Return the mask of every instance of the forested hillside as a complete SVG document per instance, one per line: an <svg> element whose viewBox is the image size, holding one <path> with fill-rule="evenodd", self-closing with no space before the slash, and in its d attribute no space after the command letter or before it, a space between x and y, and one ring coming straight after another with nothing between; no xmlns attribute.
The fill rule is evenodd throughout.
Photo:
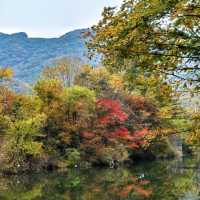
<svg viewBox="0 0 200 200"><path fill-rule="evenodd" d="M0 66L9 66L13 68L14 72L14 77L19 80L24 82L31 83L35 81L39 76L44 66L48 64L52 64L55 60L64 57L74 57L80 59L84 63L89 61L87 57L87 48L85 47L85 43L86 39L83 36L84 32L89 31L86 29L79 29L81 30L76 30L68 33L58 38L47 39L43 38L29 38L26 33L18 33L10 35L0 33ZM94 60L91 64L94 64Z"/></svg>

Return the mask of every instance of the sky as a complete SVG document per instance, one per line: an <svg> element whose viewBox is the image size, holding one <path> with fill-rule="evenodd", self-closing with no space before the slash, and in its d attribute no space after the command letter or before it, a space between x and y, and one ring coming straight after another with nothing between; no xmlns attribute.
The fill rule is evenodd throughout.
<svg viewBox="0 0 200 200"><path fill-rule="evenodd" d="M123 0L0 0L0 32L11 34L11 33L22 32L26 32L29 37L46 37L44 38L58 37L70 31L81 28L86 28L90 27L96 23L101 17L101 12L105 6L120 6Z"/></svg>

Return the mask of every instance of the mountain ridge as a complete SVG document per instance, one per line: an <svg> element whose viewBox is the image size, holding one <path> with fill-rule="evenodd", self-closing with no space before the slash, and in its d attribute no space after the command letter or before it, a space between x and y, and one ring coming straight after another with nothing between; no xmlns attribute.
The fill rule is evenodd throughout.
<svg viewBox="0 0 200 200"><path fill-rule="evenodd" d="M95 66L96 62L94 61L90 61L87 57L87 49L85 45L86 40L87 39L83 37L83 33L89 31L89 29L78 29L68 32L60 37L52 38L45 38L29 37L27 33L23 32L20 32L12 34L0 33L0 66L9 66L13 67L14 73L14 77L19 80L29 83L35 82L39 76L44 66L52 64L54 60L65 57L72 57L76 58L81 59L83 63L89 63Z"/></svg>
<svg viewBox="0 0 200 200"><path fill-rule="evenodd" d="M37 37L37 36L35 37L29 36L28 33L21 31L23 32L18 32L10 33L0 32L0 37L3 36L11 37L14 36L20 35L25 37L29 39L48 39L46 40L51 39L57 39L61 38L70 34L73 34L79 32L77 33L83 32L83 33L87 31L90 31L90 28L81 28L79 29L75 29L71 31L69 31L59 36L55 37Z"/></svg>

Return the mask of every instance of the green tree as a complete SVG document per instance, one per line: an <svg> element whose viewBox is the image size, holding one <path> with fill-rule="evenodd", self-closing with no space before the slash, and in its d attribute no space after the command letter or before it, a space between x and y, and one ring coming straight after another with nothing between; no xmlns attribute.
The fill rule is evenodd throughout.
<svg viewBox="0 0 200 200"><path fill-rule="evenodd" d="M183 86L191 89L191 85L195 87L198 91L199 87L200 70L199 61L199 45L200 37L199 32L200 28L199 23L200 18L199 15L200 7L199 9L200 1L198 0L193 1L187 0L171 0L167 1L157 0L141 0L137 1L133 0L125 0L119 10L112 8L105 8L103 12L103 16L97 25L93 27L95 33L93 36L89 45L92 54L97 51L99 53L103 54L103 63L112 71L118 71L125 70L142 72L144 74L158 72L170 81L179 83L179 87Z"/></svg>
<svg viewBox="0 0 200 200"><path fill-rule="evenodd" d="M22 170L26 169L30 170L29 168L31 163L33 159L36 159L40 157L42 153L43 145L41 142L37 141L37 137L41 137L42 135L42 129L44 125L46 119L45 115L37 115L36 117L24 120L17 120L16 122L12 123L9 129L6 138L7 136L8 145L6 146L7 152L8 153L7 158L8 166L9 166L15 170ZM27 167L28 164L28 169Z"/></svg>

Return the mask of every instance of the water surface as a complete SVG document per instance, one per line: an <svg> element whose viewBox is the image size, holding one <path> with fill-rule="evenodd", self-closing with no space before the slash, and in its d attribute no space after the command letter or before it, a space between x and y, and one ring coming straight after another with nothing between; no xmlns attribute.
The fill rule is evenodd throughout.
<svg viewBox="0 0 200 200"><path fill-rule="evenodd" d="M198 162L196 162L192 159L187 159L180 160L152 162L138 164L130 169L125 168L113 169L84 169L86 170L75 169L64 172L44 173L18 176L4 177L0 177L0 200L147 200L200 200L200 169L198 169Z"/></svg>

